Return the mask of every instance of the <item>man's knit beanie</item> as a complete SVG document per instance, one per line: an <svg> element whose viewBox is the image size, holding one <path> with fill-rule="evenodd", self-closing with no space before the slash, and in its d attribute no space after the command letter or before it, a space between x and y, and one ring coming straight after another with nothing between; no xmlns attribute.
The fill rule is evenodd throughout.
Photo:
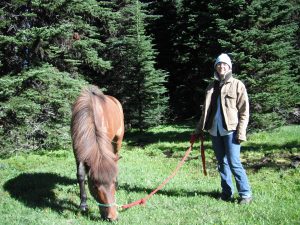
<svg viewBox="0 0 300 225"><path fill-rule="evenodd" d="M224 53L222 53L222 54L218 56L214 64L214 69L218 63L222 62L227 64L228 66L229 64L230 69L232 69L232 65L230 57L226 54Z"/></svg>

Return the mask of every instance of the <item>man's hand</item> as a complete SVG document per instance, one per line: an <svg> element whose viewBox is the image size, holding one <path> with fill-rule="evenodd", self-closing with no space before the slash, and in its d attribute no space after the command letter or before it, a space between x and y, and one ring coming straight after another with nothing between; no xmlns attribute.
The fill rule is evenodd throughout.
<svg viewBox="0 0 300 225"><path fill-rule="evenodd" d="M237 138L236 140L238 144L240 144L245 141Z"/></svg>
<svg viewBox="0 0 300 225"><path fill-rule="evenodd" d="M191 144L195 142L197 140L198 140L203 137L204 133L203 135L203 132L199 132L201 133L194 133L191 135L190 142Z"/></svg>
<svg viewBox="0 0 300 225"><path fill-rule="evenodd" d="M197 134L192 134L190 139L190 143L193 144L199 137L199 135Z"/></svg>

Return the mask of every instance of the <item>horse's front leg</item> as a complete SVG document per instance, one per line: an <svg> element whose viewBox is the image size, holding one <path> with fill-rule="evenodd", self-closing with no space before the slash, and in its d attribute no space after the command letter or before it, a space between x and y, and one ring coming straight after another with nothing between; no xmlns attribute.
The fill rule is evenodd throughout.
<svg viewBox="0 0 300 225"><path fill-rule="evenodd" d="M87 197L85 189L85 177L86 173L84 163L80 162L77 162L77 179L79 184L80 192L80 209L85 212L88 210L87 201Z"/></svg>

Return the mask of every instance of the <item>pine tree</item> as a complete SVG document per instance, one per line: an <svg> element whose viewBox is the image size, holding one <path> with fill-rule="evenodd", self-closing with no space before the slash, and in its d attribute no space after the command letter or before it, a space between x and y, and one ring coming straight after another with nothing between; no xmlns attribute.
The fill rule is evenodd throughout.
<svg viewBox="0 0 300 225"><path fill-rule="evenodd" d="M27 151L45 148L62 148L70 144L69 130L71 105L80 90L86 83L85 79L91 81L98 79L104 73L111 68L111 62L103 57L106 47L104 43L110 31L108 21L112 13L105 2L99 2L95 0L61 0L57 1L39 0L9 0L0 2L1 21L0 26L0 74L1 78L0 87L0 127L1 143L0 154L8 154L11 150L11 145L15 146L14 151Z"/></svg>
<svg viewBox="0 0 300 225"><path fill-rule="evenodd" d="M226 3L218 1L170 0L158 1L144 0L151 3L149 8L161 17L154 21L149 29L154 35L156 44L162 42L167 44L158 44L159 55L161 61L158 65L170 72L170 74L167 86L170 94L170 103L173 116L176 119L188 118L195 115L199 116L200 112L199 105L203 102L205 93L204 92L209 80L213 77L213 59L222 51L222 47L218 40L222 36L218 34L217 30L218 26L216 16L218 12L226 17L230 17L235 9L226 6ZM165 40L166 36L170 40Z"/></svg>
<svg viewBox="0 0 300 225"><path fill-rule="evenodd" d="M258 128L269 128L280 125L288 118L290 110L300 101L299 96L299 80L297 81L299 67L295 66L299 59L299 48L297 48L297 32L299 25L293 19L296 14L299 13L299 4L296 8L292 1L279 1L269 0L265 1L257 0L251 2L237 1L226 2L222 9L231 15L220 12L217 20L219 28L218 33L221 38L219 40L224 50L231 52L234 60L234 68L238 76L245 81L250 95L251 109L251 126ZM231 11L225 9L230 7Z"/></svg>
<svg viewBox="0 0 300 225"><path fill-rule="evenodd" d="M2 15L3 21L0 25L0 32L1 36L0 45L2 67L0 67L1 74L5 74L11 71L19 71L28 66L37 66L47 62L62 70L77 74L87 73L93 75L102 73L111 68L110 62L102 57L105 46L102 40L104 35L102 36L101 28L110 13L95 0L80 1L74 0L69 1L65 0L56 1L18 0L12 1L1 1L0 6L2 9Z"/></svg>
<svg viewBox="0 0 300 225"><path fill-rule="evenodd" d="M154 49L151 38L145 34L145 20L146 16L142 9L142 4L138 1L133 1L117 1L120 8L116 9L119 14L119 19L117 20L118 28L118 32L116 36L110 39L110 58L115 59L112 63L113 68L108 74L108 81L114 84L110 86L108 91L118 91L117 95L123 104L125 115L125 120L132 126L141 129L151 126L160 124L164 121L168 106L168 99L166 95L166 90L165 85L167 74L163 71L155 68L155 58L157 54Z"/></svg>
<svg viewBox="0 0 300 225"><path fill-rule="evenodd" d="M70 127L70 110L71 104L75 99L86 82L84 80L71 78L69 73L59 71L54 67L48 64L36 68L25 70L17 74L8 74L0 78L0 148L0 156L6 156L21 151L32 151L42 149L57 149L70 148L71 140L69 135Z"/></svg>
<svg viewBox="0 0 300 225"><path fill-rule="evenodd" d="M166 70L170 72L168 84L170 95L170 101L173 117L180 119L190 117L200 113L199 105L203 101L205 88L207 85L206 79L211 77L213 73L212 60L215 54L220 51L220 46L217 40L217 36L214 35L215 24L212 16L209 12L209 5L207 1L192 1L188 0L176 1L169 0L158 3L155 3L157 14L161 13L162 17L152 25L156 26L162 22L166 24L164 28L157 29L152 28L158 43L166 37L170 38L169 45L167 50L160 46L159 51L167 52L168 55L166 63L161 65L165 66ZM167 7L171 9L167 11ZM162 61L165 59L161 57Z"/></svg>

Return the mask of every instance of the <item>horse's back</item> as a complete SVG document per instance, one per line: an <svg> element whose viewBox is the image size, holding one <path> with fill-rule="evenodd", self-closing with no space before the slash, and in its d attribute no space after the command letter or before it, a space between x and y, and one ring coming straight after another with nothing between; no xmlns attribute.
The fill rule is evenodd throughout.
<svg viewBox="0 0 300 225"><path fill-rule="evenodd" d="M115 139L119 139L122 141L124 134L124 120L123 109L121 104L115 97L107 95L105 95L106 101L107 104L105 109L104 109L106 116L108 124L109 132L112 140Z"/></svg>
<svg viewBox="0 0 300 225"><path fill-rule="evenodd" d="M124 118L122 106L118 100L114 97L105 94L96 86L91 85L82 90L80 95L75 102L72 109L72 128L75 124L77 130L86 127L92 128L96 131L104 131L111 142L118 142L115 151L119 151L124 134Z"/></svg>

